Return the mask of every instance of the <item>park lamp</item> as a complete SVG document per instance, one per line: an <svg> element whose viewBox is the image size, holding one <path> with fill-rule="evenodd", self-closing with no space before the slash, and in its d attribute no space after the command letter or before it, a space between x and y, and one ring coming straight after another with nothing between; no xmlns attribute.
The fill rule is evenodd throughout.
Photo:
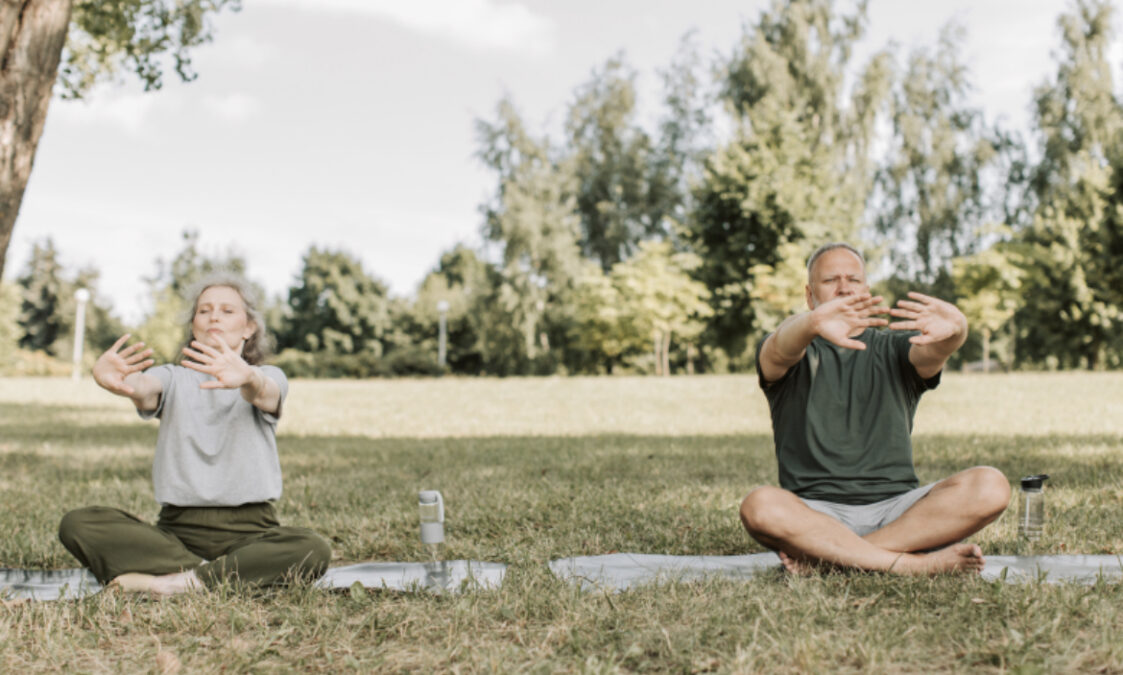
<svg viewBox="0 0 1123 675"><path fill-rule="evenodd" d="M446 366L447 360L447 314L449 307L449 303L445 300L439 300L436 305L439 315L438 363L442 368Z"/></svg>
<svg viewBox="0 0 1123 675"><path fill-rule="evenodd" d="M74 296L77 303L74 333L72 381L79 381L81 374L81 363L84 343L85 321L86 304L90 299L90 292L84 288L80 288L75 291Z"/></svg>

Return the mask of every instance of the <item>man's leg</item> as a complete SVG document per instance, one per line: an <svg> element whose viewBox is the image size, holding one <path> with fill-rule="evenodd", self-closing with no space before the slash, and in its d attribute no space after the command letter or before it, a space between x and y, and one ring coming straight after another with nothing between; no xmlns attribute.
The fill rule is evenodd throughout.
<svg viewBox="0 0 1123 675"><path fill-rule="evenodd" d="M743 524L751 536L765 546L779 552L787 568L794 571L795 561L818 561L865 570L921 575L960 571L980 571L983 566L981 550L973 544L957 544L929 554L908 553L887 549L870 542L854 533L836 519L811 509L793 493L776 487L761 487L752 491L743 501L740 512Z"/></svg>
<svg viewBox="0 0 1123 675"><path fill-rule="evenodd" d="M999 517L1009 503L1010 487L1006 477L993 467L979 466L958 473L935 484L929 493L915 503L899 517L880 529L865 536L866 541L878 547L893 551L921 551L934 549L958 542L977 532Z"/></svg>

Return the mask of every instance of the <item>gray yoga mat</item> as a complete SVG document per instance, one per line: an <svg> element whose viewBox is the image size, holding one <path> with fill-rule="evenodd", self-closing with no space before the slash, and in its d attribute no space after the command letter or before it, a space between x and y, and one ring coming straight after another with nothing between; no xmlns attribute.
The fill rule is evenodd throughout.
<svg viewBox="0 0 1123 675"><path fill-rule="evenodd" d="M456 593L468 590L483 590L499 588L508 567L503 563L457 560L445 562L443 568L433 567L424 563L400 562L373 562L330 568L323 578L316 582L316 586L323 589L347 589L358 583L367 588L400 591L421 591L441 593ZM0 569L0 599L7 600L29 599L45 601L78 598L98 592L102 587L88 570L79 568L59 570Z"/></svg>
<svg viewBox="0 0 1123 675"><path fill-rule="evenodd" d="M676 581L690 581L708 578L749 579L759 572L776 569L780 563L775 553L763 553L735 556L679 556L625 553L608 555L576 557L554 560L549 565L552 572L561 579L577 585L582 589L620 591L642 584ZM1113 555L1059 555L1055 556L987 556L982 578L1017 583L1033 581L1092 583L1102 577L1113 582L1123 578L1123 559Z"/></svg>

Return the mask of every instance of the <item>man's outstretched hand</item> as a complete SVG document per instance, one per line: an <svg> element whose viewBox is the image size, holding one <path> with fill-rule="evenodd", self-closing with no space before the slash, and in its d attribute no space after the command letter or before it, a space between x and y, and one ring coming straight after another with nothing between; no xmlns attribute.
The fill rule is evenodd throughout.
<svg viewBox="0 0 1123 675"><path fill-rule="evenodd" d="M965 337L966 327L966 319L960 310L952 304L942 300L916 292L909 292L908 296L913 300L898 300L898 306L889 311L892 317L904 320L892 322L889 327L894 330L911 330L920 331L919 335L913 336L908 340L915 345L927 345L958 337Z"/></svg>
<svg viewBox="0 0 1123 675"><path fill-rule="evenodd" d="M888 320L876 316L890 313L890 309L882 305L883 296L871 296L867 293L855 295L842 296L821 304L813 310L812 315L817 335L841 347L864 351L867 345L850 337L861 329L888 325Z"/></svg>

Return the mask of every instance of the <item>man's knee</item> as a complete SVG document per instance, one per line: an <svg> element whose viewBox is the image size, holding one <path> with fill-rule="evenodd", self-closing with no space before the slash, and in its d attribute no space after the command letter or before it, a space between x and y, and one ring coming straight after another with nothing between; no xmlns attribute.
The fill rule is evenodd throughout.
<svg viewBox="0 0 1123 675"><path fill-rule="evenodd" d="M789 492L780 488L769 486L762 486L753 490L744 498L740 510L740 515L743 525L750 534L754 536L760 535L773 536L777 535L790 512L790 500L795 496Z"/></svg>
<svg viewBox="0 0 1123 675"><path fill-rule="evenodd" d="M991 466L980 466L973 469L977 486L975 491L978 496L980 509L993 518L1001 514L1009 505L1011 493L1010 483L1002 472Z"/></svg>
<svg viewBox="0 0 1123 675"><path fill-rule="evenodd" d="M994 467L986 466L977 466L963 472L955 477L957 487L965 493L965 505L969 506L982 519L991 520L998 517L1009 505L1011 491L1009 482L1003 473Z"/></svg>

